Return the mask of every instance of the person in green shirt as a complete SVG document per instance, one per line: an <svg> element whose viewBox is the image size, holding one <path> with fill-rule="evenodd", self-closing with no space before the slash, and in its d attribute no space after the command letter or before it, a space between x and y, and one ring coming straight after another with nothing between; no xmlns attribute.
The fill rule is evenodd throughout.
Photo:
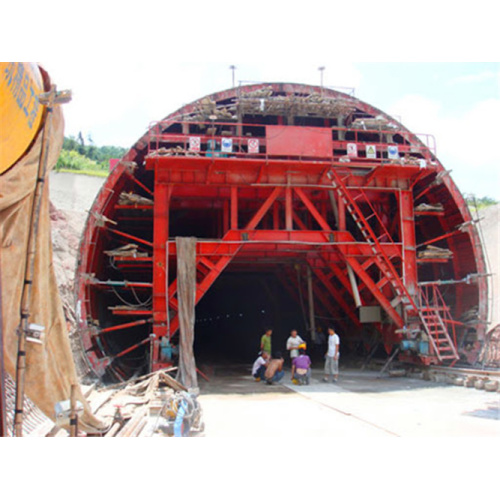
<svg viewBox="0 0 500 500"><path fill-rule="evenodd" d="M265 352L269 354L270 357L271 353L271 341L272 329L267 329L264 334L261 338L261 343L260 348L261 352Z"/></svg>

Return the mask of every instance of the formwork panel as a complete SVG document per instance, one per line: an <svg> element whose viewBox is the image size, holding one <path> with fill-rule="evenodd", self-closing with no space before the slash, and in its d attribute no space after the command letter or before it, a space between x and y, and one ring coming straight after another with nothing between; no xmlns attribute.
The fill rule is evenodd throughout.
<svg viewBox="0 0 500 500"><path fill-rule="evenodd" d="M428 352L406 351L403 358L418 363L446 364L475 361L485 335L487 313L485 264L478 235L464 199L429 145L436 142L419 138L387 114L353 97L330 89L294 84L256 84L228 90L199 99L152 125L115 167L95 201L85 228L76 279L79 308L79 330L95 373L121 379L177 361L161 357L160 340L167 338L175 348L179 333L175 236L196 237L196 301L202 300L221 276L231 273L232 295L240 275L273 276L273 286L282 286L282 292L297 305L289 311L309 316L303 298L312 296L319 322L328 317L349 345L361 341L365 349L373 341L381 342L388 354L411 339L403 345L429 344ZM360 322L359 311L379 310L369 323ZM123 201L131 195L138 197L136 202ZM304 334L311 341L312 329Z"/></svg>
<svg viewBox="0 0 500 500"><path fill-rule="evenodd" d="M268 155L305 157L328 158L332 156L332 131L328 128L284 126L268 125L266 128L267 150Z"/></svg>

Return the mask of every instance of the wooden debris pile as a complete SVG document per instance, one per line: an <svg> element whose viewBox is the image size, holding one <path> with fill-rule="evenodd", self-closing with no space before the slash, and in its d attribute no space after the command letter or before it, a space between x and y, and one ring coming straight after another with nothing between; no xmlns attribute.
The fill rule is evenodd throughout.
<svg viewBox="0 0 500 500"><path fill-rule="evenodd" d="M54 427L54 423L40 411L38 407L27 397L25 397L23 407L23 424L22 429L23 435L34 437L43 437L49 433ZM5 377L6 429L7 437L13 437L14 417L15 406L16 388L14 379L6 372Z"/></svg>
<svg viewBox="0 0 500 500"><path fill-rule="evenodd" d="M103 253L111 257L130 257L134 258L143 257L148 257L148 252L138 252L138 245L134 244L127 244L117 248L113 250L107 250Z"/></svg>
<svg viewBox="0 0 500 500"><path fill-rule="evenodd" d="M217 103L208 97L206 97L196 104L196 108L190 115L185 117L185 120L190 121L224 121L222 122L235 121L237 118L236 113L236 107L233 105L225 106L217 105Z"/></svg>
<svg viewBox="0 0 500 500"><path fill-rule="evenodd" d="M425 249L418 252L416 256L420 259L449 259L453 256L453 252L447 249L431 245L427 245Z"/></svg>
<svg viewBox="0 0 500 500"><path fill-rule="evenodd" d="M479 315L479 313L478 306L476 306L471 308L462 314L459 318L460 322L468 324L473 324L477 322Z"/></svg>
<svg viewBox="0 0 500 500"><path fill-rule="evenodd" d="M487 336L479 357L479 361L483 366L500 368L500 325L498 325L488 332Z"/></svg>
<svg viewBox="0 0 500 500"><path fill-rule="evenodd" d="M199 154L195 152L190 151L181 146L173 146L175 147L168 148L162 147L149 153L147 157L149 158L159 156L199 156Z"/></svg>
<svg viewBox="0 0 500 500"><path fill-rule="evenodd" d="M121 192L119 197L118 204L122 206L129 205L131 206L142 205L154 206L154 201L148 198L144 197L132 192Z"/></svg>
<svg viewBox="0 0 500 500"><path fill-rule="evenodd" d="M352 128L363 130L375 130L398 129L399 127L395 124L391 122L386 118L380 115L379 115L374 118L358 118L353 121L351 125Z"/></svg>
<svg viewBox="0 0 500 500"><path fill-rule="evenodd" d="M97 417L111 423L104 437L154 437L186 436L203 431L202 412L195 395L189 392L186 388L167 373L177 368L171 368L152 373L136 379L113 386L109 386L93 393L89 399L89 404Z"/></svg>
<svg viewBox="0 0 500 500"><path fill-rule="evenodd" d="M403 158L402 159L403 164L408 165L410 165L421 166L423 159L419 158L419 157L408 154L404 154Z"/></svg>
<svg viewBox="0 0 500 500"><path fill-rule="evenodd" d="M305 96L292 94L290 95L272 95L272 89L262 89L259 91L241 94L237 102L237 107L240 115L246 114L294 116L306 116L328 118L339 116L346 116L354 110L353 104L342 98L335 98L323 96L317 93L310 94Z"/></svg>
<svg viewBox="0 0 500 500"><path fill-rule="evenodd" d="M414 209L414 211L417 216L419 212L433 212L440 213L444 211L443 205L440 203L433 204L421 203Z"/></svg>

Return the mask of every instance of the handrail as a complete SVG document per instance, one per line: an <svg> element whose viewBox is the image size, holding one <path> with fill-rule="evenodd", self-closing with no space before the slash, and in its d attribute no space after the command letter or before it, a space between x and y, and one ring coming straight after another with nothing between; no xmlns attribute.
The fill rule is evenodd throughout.
<svg viewBox="0 0 500 500"><path fill-rule="evenodd" d="M456 332L456 325L458 322L454 320L451 315L449 306L446 303L439 289L437 284L433 283L428 284L423 284L419 285L421 293L420 296L425 302L427 306L435 309L439 309L440 313L439 316L449 334L448 325L451 325L451 338L455 351L457 347Z"/></svg>
<svg viewBox="0 0 500 500"><path fill-rule="evenodd" d="M214 153L220 153L215 156L224 156L226 152L232 156L242 155L256 157L269 157L268 153L261 153L262 147L266 147L269 139L266 128L274 125L235 122L211 121L178 121L174 119L154 122L150 125L148 132L148 154L159 150L161 144L180 143L185 151L195 152L201 156L214 156ZM405 155L420 154L427 165L433 160L432 156L435 152L435 138L429 134L416 134L396 128L379 128L341 127L333 126L331 127L307 127L322 130L328 129L332 131L331 147L331 154L325 158L331 159L338 158L345 160L368 162L377 164L384 163L407 163L414 160L406 160ZM216 141L219 145L223 139L231 139L233 144L232 151L223 151L209 148L211 141ZM248 152L248 141L258 140L259 152ZM369 158L366 154L366 146L374 146L376 150L376 158ZM199 150L190 148L190 138L197 138L199 142ZM389 146L397 148L398 158L391 158L389 154ZM349 157L348 150L349 143L357 146L355 155ZM367 134L375 134L379 136L377 140L370 141L363 138ZM181 131L167 131L173 125L181 126ZM392 141L393 136L402 137L404 143ZM433 145L428 145L432 139ZM417 137L422 144L418 144ZM196 126L198 130L192 130ZM359 155L364 152L365 156ZM425 142L421 137L426 138Z"/></svg>

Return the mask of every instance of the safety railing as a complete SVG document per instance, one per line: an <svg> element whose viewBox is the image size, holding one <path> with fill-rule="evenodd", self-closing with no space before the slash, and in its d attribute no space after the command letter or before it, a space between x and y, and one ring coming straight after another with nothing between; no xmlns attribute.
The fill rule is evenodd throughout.
<svg viewBox="0 0 500 500"><path fill-rule="evenodd" d="M395 163L401 165L417 165L421 167L431 167L434 159L436 147L434 137L427 134L414 134L398 128L373 128L365 129L359 126L353 127L304 127L304 137L313 134L316 129L323 134L326 129L331 131L330 143L319 154L306 151L304 154L270 154L268 148L276 140L275 125L211 121L207 122L181 121L169 121L153 122L148 131L148 156L161 155L173 156L178 155L189 155L224 158L228 157L259 158L270 159L274 157L281 157L305 159L320 159L343 162L356 162L374 164ZM296 124L295 129L302 128Z"/></svg>
<svg viewBox="0 0 500 500"><path fill-rule="evenodd" d="M449 306L446 303L439 289L438 285L434 284L419 284L420 292L420 306L434 311L441 319L455 347L457 346L456 330L455 326L461 324L452 318Z"/></svg>

